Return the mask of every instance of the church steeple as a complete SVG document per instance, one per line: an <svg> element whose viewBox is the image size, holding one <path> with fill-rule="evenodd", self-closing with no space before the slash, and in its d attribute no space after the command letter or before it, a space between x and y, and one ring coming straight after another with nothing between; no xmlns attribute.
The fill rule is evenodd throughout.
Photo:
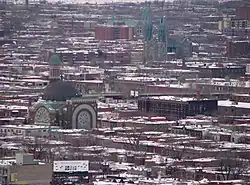
<svg viewBox="0 0 250 185"><path fill-rule="evenodd" d="M150 5L147 8L143 9L142 16L143 22L144 40L144 44L143 59L144 63L147 63L155 60L155 45L153 35L153 31L152 14L151 10Z"/></svg>
<svg viewBox="0 0 250 185"><path fill-rule="evenodd" d="M158 60L163 61L167 60L166 59L167 49L167 31L165 17L164 15L162 18L161 16L160 23L158 29Z"/></svg>
<svg viewBox="0 0 250 185"><path fill-rule="evenodd" d="M161 42L166 42L167 40L167 32L166 27L165 16L163 16L162 18L161 16L158 32L158 41Z"/></svg>
<svg viewBox="0 0 250 185"><path fill-rule="evenodd" d="M153 29L152 18L152 14L150 6L148 7L144 9L143 8L142 17L144 25L144 37L145 41L149 41L152 40L153 34Z"/></svg>
<svg viewBox="0 0 250 185"><path fill-rule="evenodd" d="M50 82L57 81L61 79L61 60L58 55L54 54L50 57L49 62L49 76Z"/></svg>

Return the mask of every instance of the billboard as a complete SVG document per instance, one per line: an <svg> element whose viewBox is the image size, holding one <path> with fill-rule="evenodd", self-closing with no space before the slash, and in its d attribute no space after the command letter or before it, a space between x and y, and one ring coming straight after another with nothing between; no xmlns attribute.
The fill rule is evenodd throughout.
<svg viewBox="0 0 250 185"><path fill-rule="evenodd" d="M83 172L88 172L89 168L89 161L85 160L78 160L76 161L54 161L53 164L53 172L60 173L66 173Z"/></svg>

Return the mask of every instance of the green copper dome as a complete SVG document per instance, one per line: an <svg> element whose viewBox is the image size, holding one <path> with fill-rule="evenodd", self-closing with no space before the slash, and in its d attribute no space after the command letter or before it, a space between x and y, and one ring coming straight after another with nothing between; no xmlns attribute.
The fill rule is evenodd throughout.
<svg viewBox="0 0 250 185"><path fill-rule="evenodd" d="M49 64L52 65L61 65L61 60L58 55L54 54L50 57Z"/></svg>

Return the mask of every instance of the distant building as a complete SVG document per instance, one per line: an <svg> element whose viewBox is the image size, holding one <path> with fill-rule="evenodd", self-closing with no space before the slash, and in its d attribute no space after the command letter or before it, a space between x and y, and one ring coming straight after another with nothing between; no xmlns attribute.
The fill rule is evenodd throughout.
<svg viewBox="0 0 250 185"><path fill-rule="evenodd" d="M230 23L232 24L230 26L233 28L245 28L249 26L249 21L246 19L232 19Z"/></svg>
<svg viewBox="0 0 250 185"><path fill-rule="evenodd" d="M121 25L117 24L118 25L97 25L95 29L95 39L98 40L112 40L121 39L132 40L135 32L133 27L130 27L125 25Z"/></svg>
<svg viewBox="0 0 250 185"><path fill-rule="evenodd" d="M168 55L167 60L171 60L171 58L169 58L169 55L174 55L174 58L172 59L181 58L181 59L183 58L192 56L193 46L192 47L192 42L188 39L182 39L175 37L169 37L167 43L167 51Z"/></svg>
<svg viewBox="0 0 250 185"><path fill-rule="evenodd" d="M223 81L215 79L208 78L209 80L210 81L202 82L197 82L196 85L197 88L202 90L204 92L215 92L223 94L232 93L241 93L245 94L250 92L250 82L241 80L234 80L226 79L228 80L222 79Z"/></svg>
<svg viewBox="0 0 250 185"><path fill-rule="evenodd" d="M248 94L234 94L236 93L232 94L230 99L231 101L240 102L250 103L250 93Z"/></svg>
<svg viewBox="0 0 250 185"><path fill-rule="evenodd" d="M218 115L221 116L228 116L232 117L239 116L245 116L249 115L250 111L250 103L244 102L233 101L227 100L220 100L222 101L218 101Z"/></svg>
<svg viewBox="0 0 250 185"><path fill-rule="evenodd" d="M52 178L52 164L48 163L39 164L39 162L34 160L33 154L29 154L21 153L20 154L16 154L16 158L14 159L10 159L2 160L1 162L0 169L1 173L0 178L0 183L6 185L26 184L29 185L34 184L49 185Z"/></svg>
<svg viewBox="0 0 250 185"><path fill-rule="evenodd" d="M0 127L0 135L3 136L30 136L34 135L39 136L45 136L51 128L48 127L50 126L46 126L30 125L3 125L1 126Z"/></svg>
<svg viewBox="0 0 250 185"><path fill-rule="evenodd" d="M192 55L193 49L194 51L193 46L193 42L192 44L191 40L187 39L184 39L182 42L182 58L191 57Z"/></svg>
<svg viewBox="0 0 250 185"><path fill-rule="evenodd" d="M219 21L218 26L219 31L220 31L224 32L222 33L229 36L248 36L250 33L250 25L249 20L241 18L224 17L223 20Z"/></svg>
<svg viewBox="0 0 250 185"><path fill-rule="evenodd" d="M227 44L227 56L231 58L238 58L236 57L241 58L239 57L244 58L244 57L246 58L250 57L250 41L246 40L242 40L244 41L228 41Z"/></svg>
<svg viewBox="0 0 250 185"><path fill-rule="evenodd" d="M249 25L249 20L245 19L236 18L224 17L222 21L219 21L218 26L219 30L222 31L225 29L230 28L247 28Z"/></svg>
<svg viewBox="0 0 250 185"><path fill-rule="evenodd" d="M84 64L82 63L91 61L96 62L115 61L116 63L123 64L127 64L131 62L131 52L126 49L120 49L116 51L111 51L105 50L107 51L101 51L99 50L100 53L98 53L98 51L78 50L72 50L66 49L59 51L61 50L56 51L56 53L60 59L61 59L64 64L74 65L75 64ZM46 55L50 56L50 54L48 54Z"/></svg>
<svg viewBox="0 0 250 185"><path fill-rule="evenodd" d="M221 31L225 29L230 27L231 18L229 17L224 17L223 20L219 21L218 24L218 29Z"/></svg>
<svg viewBox="0 0 250 185"><path fill-rule="evenodd" d="M67 32L80 33L90 31L94 31L95 28L97 24L97 22L93 21L87 21L79 20L72 18L72 20L63 20L65 19L58 20L58 23L57 23L59 30L63 30L63 32Z"/></svg>
<svg viewBox="0 0 250 185"><path fill-rule="evenodd" d="M246 67L245 65L235 64L222 64L218 63L216 64L204 64L199 66L195 65L191 66L193 65L187 67L188 69L192 69L199 70L199 77L204 78L226 78L224 77L238 78L246 74Z"/></svg>
<svg viewBox="0 0 250 185"><path fill-rule="evenodd" d="M223 30L223 34L227 35L228 36L235 36L246 37L250 35L250 27L246 28L227 28Z"/></svg>
<svg viewBox="0 0 250 185"><path fill-rule="evenodd" d="M236 17L241 19L245 19L250 21L250 6L248 7L241 7L237 8L236 13Z"/></svg>
<svg viewBox="0 0 250 185"><path fill-rule="evenodd" d="M176 120L184 118L187 116L192 116L201 114L202 115L206 114L207 115L212 115L216 113L217 109L217 100L207 99L185 98L176 97L170 96L156 96L152 97L145 97L139 98L138 103L138 109L143 112L157 114L155 115L164 116L170 120Z"/></svg>
<svg viewBox="0 0 250 185"><path fill-rule="evenodd" d="M107 25L122 25L134 28L134 36L142 38L143 36L143 25L141 21L139 21L131 19L112 19L107 22Z"/></svg>
<svg viewBox="0 0 250 185"><path fill-rule="evenodd" d="M50 69L50 76L49 74L50 83L44 90L41 102L40 100L30 108L29 113L29 120L32 124L43 125L55 125L60 126L64 128L87 129L91 129L96 127L97 116L96 99L92 96L88 96L88 98L84 98L82 94L85 90L80 91L74 87L74 85L69 82L62 80L61 67L61 61L59 57L55 54L51 56L49 61Z"/></svg>

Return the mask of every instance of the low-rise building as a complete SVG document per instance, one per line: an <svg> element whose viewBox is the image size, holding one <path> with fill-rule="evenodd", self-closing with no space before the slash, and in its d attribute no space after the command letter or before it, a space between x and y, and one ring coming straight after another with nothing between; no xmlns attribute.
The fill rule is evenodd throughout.
<svg viewBox="0 0 250 185"><path fill-rule="evenodd" d="M138 103L138 109L143 112L149 113L153 113L160 116L164 116L171 120L177 120L183 118L187 116L192 116L202 114L212 115L216 113L217 111L217 100L209 99L184 98L179 97L167 96L156 96L152 97L145 97L139 98Z"/></svg>
<svg viewBox="0 0 250 185"><path fill-rule="evenodd" d="M3 159L0 164L0 171L2 172L0 176L0 180L1 184L9 185L24 184L30 185L35 184L49 185L52 178L52 164L50 163L42 163L38 161L35 161L32 154L31 154L19 153L21 154L16 154L16 158L14 159Z"/></svg>
<svg viewBox="0 0 250 185"><path fill-rule="evenodd" d="M229 116L233 117L240 116L246 116L250 114L250 103L245 102L241 102L226 100L221 100L219 101L218 102L218 115L221 116Z"/></svg>
<svg viewBox="0 0 250 185"><path fill-rule="evenodd" d="M249 55L250 51L250 41L248 40L244 40L242 41L228 41L227 44L227 56L231 58L245 58L243 57L247 58L250 57Z"/></svg>

